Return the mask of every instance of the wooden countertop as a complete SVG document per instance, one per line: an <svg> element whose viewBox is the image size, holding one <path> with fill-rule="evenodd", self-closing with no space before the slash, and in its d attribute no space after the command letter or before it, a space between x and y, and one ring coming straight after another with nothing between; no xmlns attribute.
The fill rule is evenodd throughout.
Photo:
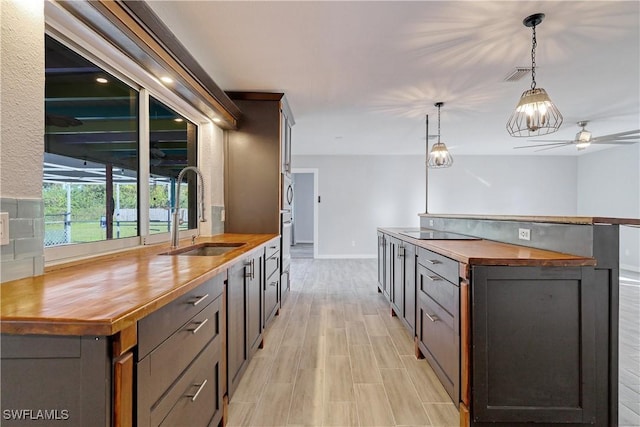
<svg viewBox="0 0 640 427"><path fill-rule="evenodd" d="M589 266L596 265L596 260L592 258L504 243L487 240L419 240L399 233L403 231L416 231L416 228L378 228L378 230L415 245L438 253L454 260L471 265L516 266Z"/></svg>
<svg viewBox="0 0 640 427"><path fill-rule="evenodd" d="M14 334L93 335L112 335L134 324L142 318L163 306L236 263L247 253L279 236L271 234L224 234L197 239L196 243L211 242L235 243L242 242L246 244L219 256L169 256L160 254L169 250L169 243L137 248L118 253L70 263L54 267L43 275L3 283L0 288L0 332ZM189 245L183 241L181 247Z"/></svg>
<svg viewBox="0 0 640 427"><path fill-rule="evenodd" d="M486 220L507 221L531 222L548 223L579 224L589 225L600 224L610 224L623 225L640 226L640 219L636 218L622 218L600 217L574 216L531 216L509 215L484 215L462 214L444 214L420 213L419 217L462 219Z"/></svg>

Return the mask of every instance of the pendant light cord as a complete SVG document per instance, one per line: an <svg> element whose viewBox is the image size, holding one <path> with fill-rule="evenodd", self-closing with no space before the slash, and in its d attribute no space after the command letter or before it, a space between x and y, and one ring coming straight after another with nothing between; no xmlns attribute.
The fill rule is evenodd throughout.
<svg viewBox="0 0 640 427"><path fill-rule="evenodd" d="M536 29L536 25L533 25L532 28L533 32L532 45L531 55L532 67L531 73L532 77L531 89L535 89L536 85L535 76L535 69L536 65L535 58L535 50L537 46Z"/></svg>
<svg viewBox="0 0 640 427"><path fill-rule="evenodd" d="M438 144L440 144L440 110L441 106L439 104L438 106Z"/></svg>

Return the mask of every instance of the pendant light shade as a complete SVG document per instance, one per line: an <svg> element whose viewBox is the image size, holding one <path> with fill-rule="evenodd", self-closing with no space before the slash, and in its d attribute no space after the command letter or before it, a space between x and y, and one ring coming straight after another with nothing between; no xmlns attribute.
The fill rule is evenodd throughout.
<svg viewBox="0 0 640 427"><path fill-rule="evenodd" d="M445 144L440 141L440 109L443 104L442 102L439 102L434 105L438 108L438 142L434 144L431 150L428 155L427 164L428 168L441 168L450 167L453 163L453 159L447 148ZM428 142L428 130L426 137Z"/></svg>
<svg viewBox="0 0 640 427"><path fill-rule="evenodd" d="M528 27L532 27L533 34L531 55L532 61L532 81L530 89L524 91L517 105L506 126L510 135L516 137L530 137L548 134L557 131L562 123L563 119L561 114L544 89L536 87L535 74L535 50L537 46L536 31L536 26L541 23L545 16L544 14L540 13L529 16L523 20L523 24Z"/></svg>

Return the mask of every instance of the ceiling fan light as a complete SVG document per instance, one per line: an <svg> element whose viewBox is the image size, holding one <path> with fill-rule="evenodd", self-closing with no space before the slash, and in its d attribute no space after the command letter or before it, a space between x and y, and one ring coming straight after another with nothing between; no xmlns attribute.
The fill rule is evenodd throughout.
<svg viewBox="0 0 640 427"><path fill-rule="evenodd" d="M528 137L548 134L557 131L562 123L563 119L561 114L544 89L540 88L534 88L524 91L519 101L506 126L510 135L516 137Z"/></svg>
<svg viewBox="0 0 640 427"><path fill-rule="evenodd" d="M450 167L453 163L453 159L447 148L445 144L441 142L437 142L439 143L434 144L429 154L427 163L428 167L433 168L441 168Z"/></svg>
<svg viewBox="0 0 640 427"><path fill-rule="evenodd" d="M583 129L576 134L575 140L576 140L578 144L585 143L586 143L585 147L589 145L590 145L591 136L591 132L587 131Z"/></svg>

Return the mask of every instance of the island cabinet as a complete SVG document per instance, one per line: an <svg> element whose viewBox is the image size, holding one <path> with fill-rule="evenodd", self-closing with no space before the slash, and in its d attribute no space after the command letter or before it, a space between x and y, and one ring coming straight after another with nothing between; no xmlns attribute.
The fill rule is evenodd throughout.
<svg viewBox="0 0 640 427"><path fill-rule="evenodd" d="M615 410L617 406L617 362L615 358L617 331L617 290L612 280L617 274L616 230L599 229L594 235L604 245L612 247L613 252L598 247L599 261L589 255L578 255L487 240L419 240L400 234L400 229L379 229L379 243L389 242L384 251L379 250L379 271L384 271L392 310L407 317L411 288L406 281L403 291L404 306L400 305L397 281L411 277L407 272L408 248L415 247L415 331L416 357L425 357L460 412L460 426L465 427L525 426L556 427L617 426Z"/></svg>
<svg viewBox="0 0 640 427"><path fill-rule="evenodd" d="M196 426L218 425L222 417L222 315L222 294L226 274L220 274L138 322L137 381L137 427L148 427L185 425Z"/></svg>
<svg viewBox="0 0 640 427"><path fill-rule="evenodd" d="M416 318L416 246L402 240L382 233L378 233L378 290L390 301L391 315L397 315L413 336L415 336Z"/></svg>
<svg viewBox="0 0 640 427"><path fill-rule="evenodd" d="M265 251L265 266L263 286L264 302L263 311L264 315L263 324L265 328L272 321L274 317L279 311L279 292L278 292L280 277L280 254L279 245L275 244L266 246Z"/></svg>
<svg viewBox="0 0 640 427"><path fill-rule="evenodd" d="M458 262L426 249L418 247L416 280L417 296L416 306L417 314L416 331L418 348L428 361L453 401L457 406L460 399L460 344Z"/></svg>

